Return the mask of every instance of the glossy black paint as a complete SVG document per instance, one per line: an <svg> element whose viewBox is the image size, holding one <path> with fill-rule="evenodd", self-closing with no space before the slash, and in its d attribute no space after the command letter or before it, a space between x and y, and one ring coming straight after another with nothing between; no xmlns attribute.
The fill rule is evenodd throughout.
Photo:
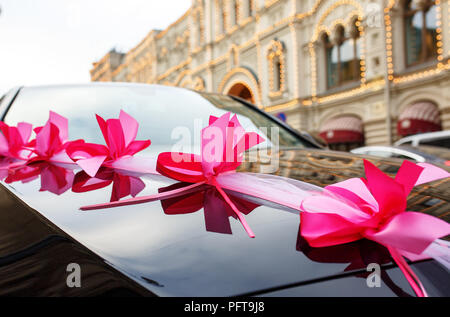
<svg viewBox="0 0 450 317"><path fill-rule="evenodd" d="M69 236L47 220L41 215L24 204L9 192L4 186L0 186L0 296L139 296L151 296L152 294L117 271L94 253L75 241ZM83 268L81 276L82 288L68 288L66 282L68 274L66 270L69 263L78 263Z"/></svg>
<svg viewBox="0 0 450 317"><path fill-rule="evenodd" d="M140 285L149 290L149 294L164 296L226 296L264 292L280 286L284 291L279 294L305 295L305 288L312 287L310 295L320 295L320 285L325 286L323 295L368 295L364 278L351 278L352 292L341 293L337 285L333 293L329 288L330 283L342 284L341 274L357 275L365 271L365 267L355 266L348 268L354 257L353 252L349 253L348 258L321 260L299 247L299 216L297 212L269 204L258 207L245 216L256 235L255 239L248 238L240 223L230 217L232 235L206 231L204 209L188 214L166 214L160 202L95 211L80 211L79 206L108 201L111 197L111 186L90 192L78 193L69 190L59 196L47 191L40 192L41 182L37 179L24 184L18 182L2 185L1 215L6 218L2 223L2 257L33 245L56 233L52 232L30 236L30 232L39 231L51 225L65 239L57 243L70 245L67 252L86 247L96 254L89 253L85 261L82 255L62 261L46 256L44 252L36 252L37 260L24 267L13 261L8 264L9 270L0 269L3 282L6 272L20 272L26 268L33 272L16 294L71 294L64 287L67 261L81 262L82 271L91 260L97 263L96 272L87 275L87 284L91 278L102 280L102 276L109 268L101 259ZM297 151L293 150L281 152L281 158L291 156L297 160L296 164L288 167L295 160L287 161L282 159L276 173L307 181L314 179L317 184L325 185L357 174L362 175L361 159L345 154L307 150ZM434 202L426 211L439 217L442 208L441 202L447 204L449 184L447 180L415 188L408 209L420 209L426 201ZM425 281L437 275L437 280L428 285L434 295L450 295L448 287L450 281L448 273L440 269L427 278L427 273L417 272ZM413 293L400 275L389 288L386 283L372 294L386 296ZM154 193L160 188L173 184L169 179L157 176L143 177L146 187L139 195ZM42 272L61 272L54 278L62 284L60 289L46 292L45 284L30 276L38 276ZM395 171L399 164L379 160L378 165L385 170ZM8 284L1 288L5 292L17 282L10 278ZM66 243L67 236L60 229L79 242ZM255 171L264 167L254 163L248 170ZM286 290L283 285L293 285L302 284L301 291L296 286ZM439 267L435 262L429 261L420 265ZM92 295L89 291L81 288L80 295ZM25 219L27 215L36 218L31 224ZM382 263L388 268L392 266L389 258ZM303 168L309 172L300 177ZM40 257L47 258L46 262L39 262ZM27 221L27 228L19 221ZM391 290L400 287L402 292ZM13 242L13 247L4 249ZM37 215L43 215L48 221Z"/></svg>
<svg viewBox="0 0 450 317"><path fill-rule="evenodd" d="M96 190L82 192L70 189L57 195L49 191L39 191L45 187L39 178L29 182L0 183L0 295L63 296L119 295L199 296L265 295L270 296L412 296L412 290L382 247L363 241L339 250L311 250L304 246L299 236L299 213L264 201L245 216L257 238L250 239L237 220L230 218L231 235L206 230L205 209L201 206L189 213L170 213L160 201L138 205L95 211L80 211L81 206L110 201L113 184ZM250 162L242 164L240 171L271 173L323 186L350 178L363 176L363 162L361 157L352 154L311 149L292 149L280 150L275 165ZM417 187L413 191L408 202L408 210L425 212L449 221L450 180L446 179ZM450 296L450 274L434 260L414 264L413 268L422 280L432 296ZM378 260L385 268L382 288L369 289L365 282L366 264ZM72 290L66 286L66 266L70 263L79 263L82 271L82 288ZM146 185L140 196L152 193L175 183L164 177L147 175L141 179ZM372 157L371 161L386 173L395 173L401 164L401 160L391 160Z"/></svg>

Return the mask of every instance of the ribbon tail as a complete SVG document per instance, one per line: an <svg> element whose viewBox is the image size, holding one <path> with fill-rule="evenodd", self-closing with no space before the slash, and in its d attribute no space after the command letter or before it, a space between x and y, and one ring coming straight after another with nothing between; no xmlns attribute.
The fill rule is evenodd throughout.
<svg viewBox="0 0 450 317"><path fill-rule="evenodd" d="M257 198L272 202L292 209L298 210L302 200L316 193L324 191L323 189L314 185L276 175L264 174L259 174L244 172L240 172L236 173L222 174L217 177L217 181L223 189L227 189Z"/></svg>
<svg viewBox="0 0 450 317"><path fill-rule="evenodd" d="M228 196L223 190L220 186L215 179L213 179L212 183L235 213L243 226L245 230L250 238L255 238L255 236L251 229L247 223L243 215L242 214Z"/></svg>
<svg viewBox="0 0 450 317"><path fill-rule="evenodd" d="M196 190L200 186L205 184L205 182L200 182L194 184L177 189L170 191L136 198L132 198L120 201L111 202L105 203L86 206L79 208L84 211L93 210L105 209L131 205L141 204L145 203L164 199L171 198L189 193Z"/></svg>
<svg viewBox="0 0 450 317"><path fill-rule="evenodd" d="M424 255L432 258L440 263L449 270L450 270L450 242L444 240L438 239L437 238L423 253Z"/></svg>
<svg viewBox="0 0 450 317"><path fill-rule="evenodd" d="M418 297L429 297L423 285L420 280L414 272L409 266L405 260L402 256L396 249L392 247L387 247L393 259L399 267L403 274L414 291Z"/></svg>

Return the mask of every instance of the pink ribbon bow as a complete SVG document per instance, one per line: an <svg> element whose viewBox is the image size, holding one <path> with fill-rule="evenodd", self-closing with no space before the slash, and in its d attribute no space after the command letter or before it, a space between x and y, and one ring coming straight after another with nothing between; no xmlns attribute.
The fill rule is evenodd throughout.
<svg viewBox="0 0 450 317"><path fill-rule="evenodd" d="M264 139L255 132L245 132L236 115L230 119L230 112L223 114L220 118L211 116L209 122L209 126L203 129L201 133L201 155L168 152L160 154L157 161L157 171L163 175L184 182L200 184L207 184L215 187L235 213L246 231L251 238L255 237L242 214L221 187L217 179L219 175L227 173L234 172L241 163L243 159L243 153L252 147L264 141Z"/></svg>
<svg viewBox="0 0 450 317"><path fill-rule="evenodd" d="M83 140L69 141L68 138L68 119L54 112L50 111L48 120L44 126L35 128L36 139L29 143L33 148L34 154L27 163L31 163L41 161L45 161L57 163L62 163L73 164L73 161L69 157L66 152L67 147L72 144L76 144L83 143Z"/></svg>
<svg viewBox="0 0 450 317"><path fill-rule="evenodd" d="M133 155L147 148L151 144L150 140L140 141L135 140L139 126L137 121L125 112L121 110L119 119L109 119L105 121L102 117L95 115L104 138L106 145L87 143L84 142L72 144L67 148L67 152L70 158L75 161L89 176L94 177L101 166L113 168L137 169L144 163L131 160ZM143 172L155 172L150 166L150 170L143 168Z"/></svg>
<svg viewBox="0 0 450 317"><path fill-rule="evenodd" d="M32 153L31 148L32 146L29 141L32 131L32 125L24 122L18 123L17 127L8 126L6 123L0 121L0 129L2 133L0 133L0 156L3 157L13 159L23 160L25 161L29 159Z"/></svg>
<svg viewBox="0 0 450 317"><path fill-rule="evenodd" d="M426 292L414 272L410 269L401 255L414 259L423 258L423 252L432 242L439 238L450 234L450 225L444 221L426 214L415 212L406 212L407 197L414 186L424 180L429 182L430 169L422 167L405 160L394 180L389 177L368 161L364 161L366 175L366 179L351 179L326 187L324 193L307 197L301 203L301 234L312 247L323 247L343 244L365 238L372 240L386 246L418 296L426 296ZM437 169L442 172L448 177L448 173L442 170Z"/></svg>
<svg viewBox="0 0 450 317"><path fill-rule="evenodd" d="M157 169L161 174L180 181L193 183L206 182L213 182L218 175L235 171L242 161L244 152L250 148L264 141L264 139L255 132L246 133L235 115L230 119L230 114L229 112L218 118L210 115L209 126L203 129L201 133L201 155L170 152L161 153L158 158L157 165Z"/></svg>

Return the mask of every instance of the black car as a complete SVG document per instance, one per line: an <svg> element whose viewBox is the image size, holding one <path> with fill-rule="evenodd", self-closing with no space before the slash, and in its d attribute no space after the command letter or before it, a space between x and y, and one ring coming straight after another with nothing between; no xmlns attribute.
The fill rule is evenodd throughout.
<svg viewBox="0 0 450 317"><path fill-rule="evenodd" d="M268 202L249 200L245 211L247 220L256 235L256 239L250 239L237 221L230 218L231 235L213 230L204 205L204 195L214 195L205 191L198 195L103 210L81 211L80 206L116 200L130 193L128 186L121 192L122 185L135 181L142 185L139 195L166 190L178 185L168 178L147 175L131 180L113 170L101 170L94 185L82 171L53 170L45 165L27 175L8 175L10 181L2 181L0 187L0 295L25 296L93 296L97 295L184 296L188 297L249 295L262 296L414 296L414 292L384 247L368 240L363 240L334 247L312 248L299 236L300 212ZM104 84L33 87L25 87L11 91L0 101L1 120L10 125L25 121L37 126L45 124L50 109L70 119L70 139L82 138L90 142L103 142L93 114L109 118L116 117L121 108L140 121L138 139L151 138L152 144L147 151L147 156L170 150L175 142L196 148L194 140L181 140L176 128L187 129L194 135L208 121L208 117L229 111L239 115L244 128L279 128L279 143L276 147L271 140L271 133L259 130L268 141L255 151L265 154L243 163L238 170L274 174L307 182L321 187L351 178L364 176L363 157L349 153L327 151L270 115L235 97L196 92L178 88L138 84ZM450 181L446 179L415 187L409 197L407 210L423 212L449 221ZM410 264L431 296L450 296L450 274L446 268L434 260L424 260ZM398 159L370 158L384 173L395 174L402 162ZM367 267L370 263L380 263L381 269L381 287L368 287L366 278L369 274ZM64 181L60 191L50 190L44 186L43 172ZM68 281L74 265L78 265L81 271L81 287L71 287ZM275 157L275 164L262 160L263 155ZM74 174L69 182L65 172Z"/></svg>

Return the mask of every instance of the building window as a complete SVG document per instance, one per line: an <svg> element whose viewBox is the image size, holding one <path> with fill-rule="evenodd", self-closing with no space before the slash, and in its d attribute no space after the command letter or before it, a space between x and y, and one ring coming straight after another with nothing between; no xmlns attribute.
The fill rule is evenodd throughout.
<svg viewBox="0 0 450 317"><path fill-rule="evenodd" d="M332 42L327 34L323 38L326 60L326 68L327 84L328 88L331 88L355 81L360 80L361 76L360 67L360 52L361 40L359 30L354 22L347 30L342 26L337 27Z"/></svg>
<svg viewBox="0 0 450 317"><path fill-rule="evenodd" d="M422 63L437 56L437 19L437 7L434 1L425 0L417 4L416 1L410 0L406 2L405 13L405 30L406 52L406 66L409 66Z"/></svg>
<svg viewBox="0 0 450 317"><path fill-rule="evenodd" d="M233 8L232 6L233 12L233 25L237 25L239 22L239 1L237 0L233 0L232 2Z"/></svg>
<svg viewBox="0 0 450 317"><path fill-rule="evenodd" d="M248 0L247 3L248 9L247 14L248 12L248 17L250 17L254 15L254 1L252 0Z"/></svg>
<svg viewBox="0 0 450 317"><path fill-rule="evenodd" d="M272 42L271 46L269 48L267 57L269 66L269 90L270 88L269 96L272 97L280 96L285 89L285 61L284 48L281 42L276 40Z"/></svg>
<svg viewBox="0 0 450 317"><path fill-rule="evenodd" d="M281 65L281 61L279 56L278 56L274 58L273 66L274 64L274 91L280 91L281 89L281 75L282 69L281 71L282 66Z"/></svg>

